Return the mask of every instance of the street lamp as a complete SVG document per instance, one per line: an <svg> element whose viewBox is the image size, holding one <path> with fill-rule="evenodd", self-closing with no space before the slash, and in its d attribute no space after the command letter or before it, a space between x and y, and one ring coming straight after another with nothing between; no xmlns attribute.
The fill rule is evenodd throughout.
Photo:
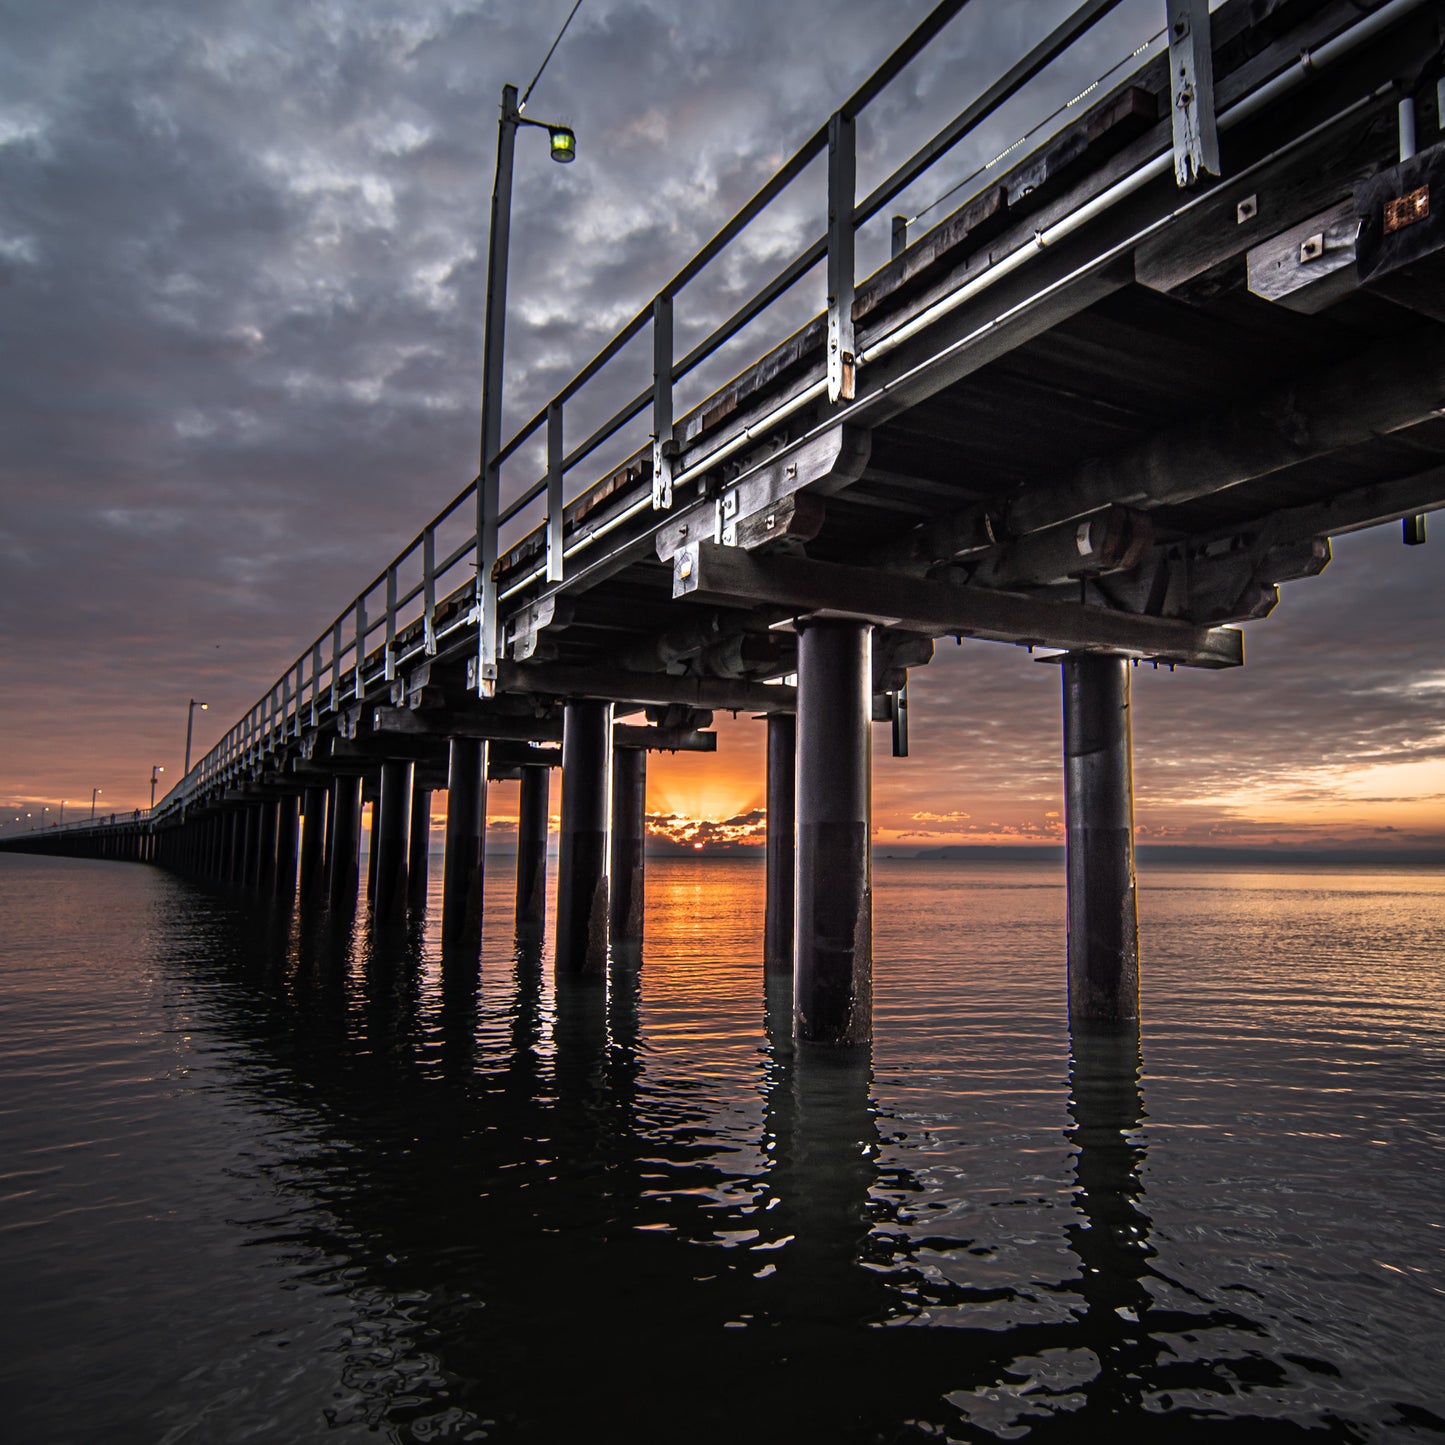
<svg viewBox="0 0 1445 1445"><path fill-rule="evenodd" d="M60 805L59 826L63 827L64 821L64 811L67 801L63 799Z"/></svg>
<svg viewBox="0 0 1445 1445"><path fill-rule="evenodd" d="M193 712L199 707L201 711L208 710L208 703L190 699L188 707L188 718L186 740L184 775L189 776L192 745Z"/></svg>
<svg viewBox="0 0 1445 1445"><path fill-rule="evenodd" d="M483 594L479 630L479 690L485 695L496 681L496 585L493 573L497 559L498 535L496 521L500 506L500 471L494 459L501 447L504 339L511 199L515 134L519 125L548 130L550 157L560 163L571 163L576 157L576 134L569 126L524 117L515 85L503 85L495 178L491 203L484 331L481 461L477 501L478 574Z"/></svg>
<svg viewBox="0 0 1445 1445"><path fill-rule="evenodd" d="M153 813L154 810L156 788L159 774L165 770L162 765L153 765L151 781L151 795L150 808Z"/></svg>
<svg viewBox="0 0 1445 1445"><path fill-rule="evenodd" d="M97 797L103 791L100 787L93 788L90 819L93 823L95 817L96 801Z"/></svg>

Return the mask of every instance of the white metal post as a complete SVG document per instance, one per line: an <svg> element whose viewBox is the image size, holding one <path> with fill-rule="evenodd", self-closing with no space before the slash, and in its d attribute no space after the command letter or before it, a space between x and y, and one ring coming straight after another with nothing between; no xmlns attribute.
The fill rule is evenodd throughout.
<svg viewBox="0 0 1445 1445"><path fill-rule="evenodd" d="M856 199L856 129L854 119L840 111L833 114L829 122L828 163L828 213L827 298L828 336L827 369L829 402L854 399L855 392L854 331L852 313L855 282L855 236L853 218Z"/></svg>
<svg viewBox="0 0 1445 1445"><path fill-rule="evenodd" d="M673 437L673 405L672 382L673 352L673 304L671 296L663 294L656 297L653 304L653 359L654 381L653 396L652 505L655 510L666 510L672 507L673 461L676 449Z"/></svg>
<svg viewBox="0 0 1445 1445"><path fill-rule="evenodd" d="M563 535L564 508L563 471L564 442L562 402L555 400L549 404L547 416L547 455L548 459L547 482L546 579L549 583L562 581L564 576Z"/></svg>

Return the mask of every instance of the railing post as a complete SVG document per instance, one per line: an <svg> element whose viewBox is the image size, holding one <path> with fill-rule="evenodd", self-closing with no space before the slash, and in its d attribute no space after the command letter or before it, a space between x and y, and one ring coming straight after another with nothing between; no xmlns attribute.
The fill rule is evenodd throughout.
<svg viewBox="0 0 1445 1445"><path fill-rule="evenodd" d="M388 566L386 577L386 605L384 661L384 678L388 683L394 680L395 673L396 614L397 610L397 566L394 562Z"/></svg>
<svg viewBox="0 0 1445 1445"><path fill-rule="evenodd" d="M830 116L828 150L828 207L827 302L828 332L827 373L829 402L855 398L854 361L855 346L852 313L855 279L855 236L853 220L856 190L856 129L854 119L840 111Z"/></svg>
<svg viewBox="0 0 1445 1445"><path fill-rule="evenodd" d="M315 728L319 723L319 685L322 668L321 642L317 640L313 645L311 657L310 727Z"/></svg>
<svg viewBox="0 0 1445 1445"><path fill-rule="evenodd" d="M330 704L333 715L340 713L340 659L342 652L342 622L339 618L333 626L331 651Z"/></svg>
<svg viewBox="0 0 1445 1445"><path fill-rule="evenodd" d="M563 474L564 441L563 426L563 402L553 399L547 409L547 494L546 579L549 583L562 581L564 576L564 550L563 533L564 511Z"/></svg>
<svg viewBox="0 0 1445 1445"><path fill-rule="evenodd" d="M431 656L437 652L437 643L435 625L436 599L435 552L435 533L429 526L423 534L423 585L424 607L424 650L426 655Z"/></svg>
<svg viewBox="0 0 1445 1445"><path fill-rule="evenodd" d="M653 488L652 503L654 510L666 510L672 507L672 470L677 448L673 438L673 406L672 383L673 351L673 304L671 295L661 294L653 302L653 357L654 379L653 404Z"/></svg>
<svg viewBox="0 0 1445 1445"><path fill-rule="evenodd" d="M365 657L368 626L367 614L364 595L356 599L355 614L354 698L361 700L364 695L363 662Z"/></svg>
<svg viewBox="0 0 1445 1445"><path fill-rule="evenodd" d="M1220 160L1216 120L1212 60L1212 32L1208 0L1168 0L1168 22L1173 145L1176 180L1180 188L1192 187L1205 175L1220 176Z"/></svg>

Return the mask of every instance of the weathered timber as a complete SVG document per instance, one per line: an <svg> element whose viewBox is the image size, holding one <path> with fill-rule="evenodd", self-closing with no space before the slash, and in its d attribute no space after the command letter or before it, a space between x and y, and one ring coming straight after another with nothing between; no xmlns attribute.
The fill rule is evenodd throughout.
<svg viewBox="0 0 1445 1445"><path fill-rule="evenodd" d="M532 666L503 663L499 669L499 686L550 698L588 698L645 705L681 704L698 708L758 711L793 705L793 690L749 681L673 676L663 674L625 673L614 668L551 664Z"/></svg>
<svg viewBox="0 0 1445 1445"><path fill-rule="evenodd" d="M808 488L821 497L842 489L861 475L869 460L871 445L868 432L839 425L773 458L740 481L724 489L718 501L708 500L686 509L665 521L656 534L655 549L660 560L669 561L682 546L701 537L746 546L749 540L755 545L775 539L771 534L777 529L768 525L769 512L796 493Z"/></svg>
<svg viewBox="0 0 1445 1445"><path fill-rule="evenodd" d="M1160 292L1173 292L1215 268L1242 259L1250 249L1271 236L1351 195L1356 184L1390 159L1395 139L1394 101L1386 96L1286 155L1235 180L1227 177L1188 214L1140 243L1134 257L1137 282Z"/></svg>
<svg viewBox="0 0 1445 1445"><path fill-rule="evenodd" d="M763 601L788 607L798 616L833 613L934 636L954 634L1021 644L1119 653L1189 666L1216 668L1242 664L1242 634L1230 628L1201 628L1192 624L890 574L865 568L793 558L758 557L704 543L675 560L676 594L706 602L756 606Z"/></svg>
<svg viewBox="0 0 1445 1445"><path fill-rule="evenodd" d="M484 718L478 719L462 709L439 709L418 712L404 709L376 709L373 726L377 734L441 738L468 737L505 742L532 743L560 742L564 732L561 718L548 717L506 725ZM692 727L654 726L619 723L614 724L614 745L658 751L716 752L716 734ZM507 757L504 746L497 755Z"/></svg>
<svg viewBox="0 0 1445 1445"><path fill-rule="evenodd" d="M1365 350L1343 363L1321 368L1246 404L1213 413L1114 455L1089 460L1058 485L1041 485L1019 494L1008 506L1005 520L1008 533L1019 535L1080 516L1107 505L1156 506L1191 500L1426 421L1439 412L1445 393L1445 329L1427 325L1407 340L1393 339Z"/></svg>

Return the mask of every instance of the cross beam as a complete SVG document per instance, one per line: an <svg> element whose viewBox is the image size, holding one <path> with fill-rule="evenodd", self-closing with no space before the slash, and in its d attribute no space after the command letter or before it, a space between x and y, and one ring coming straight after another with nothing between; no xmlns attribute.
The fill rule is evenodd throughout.
<svg viewBox="0 0 1445 1445"><path fill-rule="evenodd" d="M862 619L878 625L937 636L954 634L1012 643L1131 656L1195 667L1220 668L1243 665L1243 634L1235 628L1213 627L902 576L875 569L782 556L761 556L711 543L693 543L674 558L674 596L697 602L748 607L769 604L784 606L797 615L829 615Z"/></svg>

